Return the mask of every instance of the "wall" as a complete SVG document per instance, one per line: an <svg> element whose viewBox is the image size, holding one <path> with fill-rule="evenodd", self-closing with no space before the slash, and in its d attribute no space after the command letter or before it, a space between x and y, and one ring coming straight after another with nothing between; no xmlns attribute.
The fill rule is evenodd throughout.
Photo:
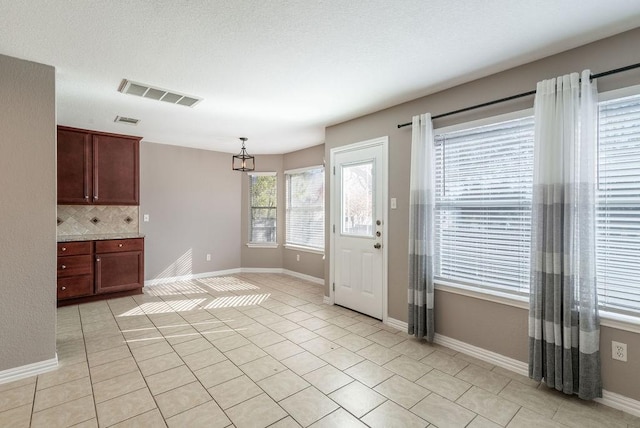
<svg viewBox="0 0 640 428"><path fill-rule="evenodd" d="M289 248L283 248L283 268L292 271L318 278L324 278L324 255L301 251ZM309 148L288 153L283 156L283 167L285 171L300 168L322 165L324 164L324 144L320 144ZM296 256L301 257L298 262Z"/></svg>
<svg viewBox="0 0 640 428"><path fill-rule="evenodd" d="M0 304L0 371L49 360L55 358L56 300L56 180L55 165L56 155L55 68L0 55L0 127L2 131L0 145L0 287L2 294Z"/></svg>
<svg viewBox="0 0 640 428"><path fill-rule="evenodd" d="M148 213L150 221L145 223L140 218L140 232L145 234L145 279L149 280L239 268L240 264L240 244L237 239L240 228L240 174L230 169L230 154L175 146L141 142L140 217ZM211 261L206 261L206 254L211 254Z"/></svg>
<svg viewBox="0 0 640 428"><path fill-rule="evenodd" d="M388 135L390 144L389 159L390 168L389 197L397 197L398 209L389 211L389 290L388 297L390 318L407 321L407 302L408 260L407 256L408 226L409 173L411 127L398 129L397 124L409 122L414 115L426 112L438 114L535 89L536 81L587 68L596 73L639 62L640 28L534 62L442 91L416 100L330 127L326 129L325 156L328 160L331 148ZM436 291L436 332L526 362L527 350L527 310L480 300L443 291ZM607 390L620 393L640 401L640 382L628 382L636 378L640 366L640 335L603 327L601 342L604 386ZM533 97L518 100L434 121L435 128L532 107ZM600 79L598 85L601 92L627 86L640 84L640 69ZM610 361L610 340L619 340L629 345L630 362L621 364ZM325 268L325 294L329 295L329 262ZM326 200L330 201L328 187Z"/></svg>
<svg viewBox="0 0 640 428"><path fill-rule="evenodd" d="M242 174L242 221L240 233L242 260L242 268L281 268L317 278L324 279L324 255L284 248L285 236L285 217L286 213L285 200L285 182L284 171L311 166L322 165L324 161L324 144L311 147L282 155L256 155L256 172L277 172L278 207L277 212L277 248L251 248L246 245L248 241L249 219L248 193L249 181L247 172ZM300 255L300 262L295 258Z"/></svg>
<svg viewBox="0 0 640 428"><path fill-rule="evenodd" d="M234 172L241 177L242 183L241 215L242 219L240 228L241 264L242 268L282 268L282 246L284 242L285 215L284 194L283 155L256 155L256 172L277 172L277 220L276 227L278 248L251 248L246 245L249 241L249 178L248 173Z"/></svg>

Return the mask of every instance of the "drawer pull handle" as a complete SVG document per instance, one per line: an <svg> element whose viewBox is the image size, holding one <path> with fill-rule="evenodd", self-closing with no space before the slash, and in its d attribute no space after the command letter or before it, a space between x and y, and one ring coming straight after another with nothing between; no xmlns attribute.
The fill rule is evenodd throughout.
<svg viewBox="0 0 640 428"><path fill-rule="evenodd" d="M65 291L66 289L66 287L64 286L60 288L62 289L60 290Z"/></svg>
<svg viewBox="0 0 640 428"><path fill-rule="evenodd" d="M64 251L62 252L66 251L66 247L62 247L61 251Z"/></svg>
<svg viewBox="0 0 640 428"><path fill-rule="evenodd" d="M119 246L117 247L123 247L123 244L121 243L117 245Z"/></svg>
<svg viewBox="0 0 640 428"><path fill-rule="evenodd" d="M66 269L66 265L62 265L61 267L62 269Z"/></svg>

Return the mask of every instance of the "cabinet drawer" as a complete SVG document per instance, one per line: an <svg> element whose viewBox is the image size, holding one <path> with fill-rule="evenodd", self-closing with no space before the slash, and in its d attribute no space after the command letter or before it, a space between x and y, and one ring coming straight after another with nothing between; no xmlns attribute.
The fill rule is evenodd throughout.
<svg viewBox="0 0 640 428"><path fill-rule="evenodd" d="M83 241L81 242L62 242L57 244L57 252L58 256L83 255L87 254L91 254L91 241Z"/></svg>
<svg viewBox="0 0 640 428"><path fill-rule="evenodd" d="M77 256L72 256L58 257L57 273L58 277L67 277L81 275L87 275L92 273L92 255L79 255Z"/></svg>
<svg viewBox="0 0 640 428"><path fill-rule="evenodd" d="M96 253L108 253L130 251L142 251L144 243L142 238L136 238L132 239L104 240L95 242L96 248Z"/></svg>
<svg viewBox="0 0 640 428"><path fill-rule="evenodd" d="M86 275L82 276L78 276L58 279L57 284L57 299L63 299L91 295L93 292L93 279L91 275Z"/></svg>

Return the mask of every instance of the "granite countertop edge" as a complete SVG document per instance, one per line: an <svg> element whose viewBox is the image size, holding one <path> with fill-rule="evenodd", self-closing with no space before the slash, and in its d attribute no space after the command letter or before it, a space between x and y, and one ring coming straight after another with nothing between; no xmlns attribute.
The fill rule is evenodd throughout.
<svg viewBox="0 0 640 428"><path fill-rule="evenodd" d="M73 235L57 235L57 242L87 241L102 240L121 239L144 238L145 235L140 233L108 233L104 234L95 234Z"/></svg>

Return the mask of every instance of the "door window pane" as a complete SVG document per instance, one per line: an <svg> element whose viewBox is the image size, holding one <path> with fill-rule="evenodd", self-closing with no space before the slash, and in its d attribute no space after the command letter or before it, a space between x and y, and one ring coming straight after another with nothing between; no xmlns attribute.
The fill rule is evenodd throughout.
<svg viewBox="0 0 640 428"><path fill-rule="evenodd" d="M374 210L373 207L373 170L374 166L373 161L346 166L342 166L342 234L360 236L373 237L373 226L374 222L373 215Z"/></svg>

